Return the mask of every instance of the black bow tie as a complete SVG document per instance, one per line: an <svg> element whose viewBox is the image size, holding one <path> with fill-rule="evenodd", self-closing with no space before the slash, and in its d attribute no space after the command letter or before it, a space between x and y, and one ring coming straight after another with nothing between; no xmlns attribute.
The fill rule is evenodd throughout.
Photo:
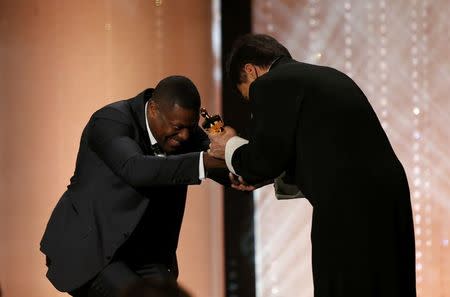
<svg viewBox="0 0 450 297"><path fill-rule="evenodd" d="M161 149L157 143L156 143L152 145L151 146L151 147L153 151L155 156L165 156L165 154Z"/></svg>

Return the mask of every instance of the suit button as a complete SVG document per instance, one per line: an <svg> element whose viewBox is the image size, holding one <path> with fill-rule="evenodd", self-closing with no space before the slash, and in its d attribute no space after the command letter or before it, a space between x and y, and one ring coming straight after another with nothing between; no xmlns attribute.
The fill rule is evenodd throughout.
<svg viewBox="0 0 450 297"><path fill-rule="evenodd" d="M130 233L128 232L126 232L122 235L126 238L129 237Z"/></svg>
<svg viewBox="0 0 450 297"><path fill-rule="evenodd" d="M111 256L106 256L106 258L107 260L111 260Z"/></svg>

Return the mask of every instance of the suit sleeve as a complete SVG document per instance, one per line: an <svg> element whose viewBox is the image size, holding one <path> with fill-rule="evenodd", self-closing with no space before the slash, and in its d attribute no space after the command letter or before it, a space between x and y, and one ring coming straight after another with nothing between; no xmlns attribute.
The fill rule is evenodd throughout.
<svg viewBox="0 0 450 297"><path fill-rule="evenodd" d="M145 155L139 145L133 138L134 130L128 118L120 112L111 108L102 111L94 116L92 120L88 135L88 142L90 147L98 156L115 174L119 176L127 183L135 187L142 187L155 186L200 184L198 168L200 153L198 152L175 155L164 157Z"/></svg>
<svg viewBox="0 0 450 297"><path fill-rule="evenodd" d="M303 97L303 90L298 86L289 84L285 81L277 81L273 79L267 80L260 79L256 81L251 85L250 94L250 100L252 103L252 110L251 133L248 144L245 144L236 149L233 153L231 163L236 173L241 176L248 182L253 184L278 177L281 173L285 171L289 164L295 160L296 133L298 126L298 119L300 107Z"/></svg>
<svg viewBox="0 0 450 297"><path fill-rule="evenodd" d="M228 176L229 172L224 163L224 168L213 168L206 171L206 177L213 180L218 183L224 186L231 186L231 182ZM199 132L197 137L199 140L200 146L202 151L207 151L209 148L210 141L206 133L200 128L199 127Z"/></svg>

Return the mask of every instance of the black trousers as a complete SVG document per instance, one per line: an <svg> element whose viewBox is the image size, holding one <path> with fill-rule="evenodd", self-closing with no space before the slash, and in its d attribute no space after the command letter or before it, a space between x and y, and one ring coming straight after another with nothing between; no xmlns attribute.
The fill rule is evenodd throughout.
<svg viewBox="0 0 450 297"><path fill-rule="evenodd" d="M102 270L95 278L79 288L69 293L71 295L75 297L120 297L122 291L130 285L142 278L149 278L157 280L176 280L177 275L173 272L164 264L150 264L144 265L136 269L132 269L126 262L118 260L111 263Z"/></svg>

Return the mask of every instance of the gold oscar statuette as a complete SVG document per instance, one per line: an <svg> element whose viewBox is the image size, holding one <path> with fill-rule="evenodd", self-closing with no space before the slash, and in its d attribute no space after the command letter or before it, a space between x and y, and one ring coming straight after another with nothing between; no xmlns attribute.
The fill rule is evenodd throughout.
<svg viewBox="0 0 450 297"><path fill-rule="evenodd" d="M224 131L223 126L224 128L224 123L221 118L220 115L216 115L210 116L206 109L201 107L200 112L201 116L205 119L202 125L203 129L204 129L209 133L213 134L220 133Z"/></svg>

